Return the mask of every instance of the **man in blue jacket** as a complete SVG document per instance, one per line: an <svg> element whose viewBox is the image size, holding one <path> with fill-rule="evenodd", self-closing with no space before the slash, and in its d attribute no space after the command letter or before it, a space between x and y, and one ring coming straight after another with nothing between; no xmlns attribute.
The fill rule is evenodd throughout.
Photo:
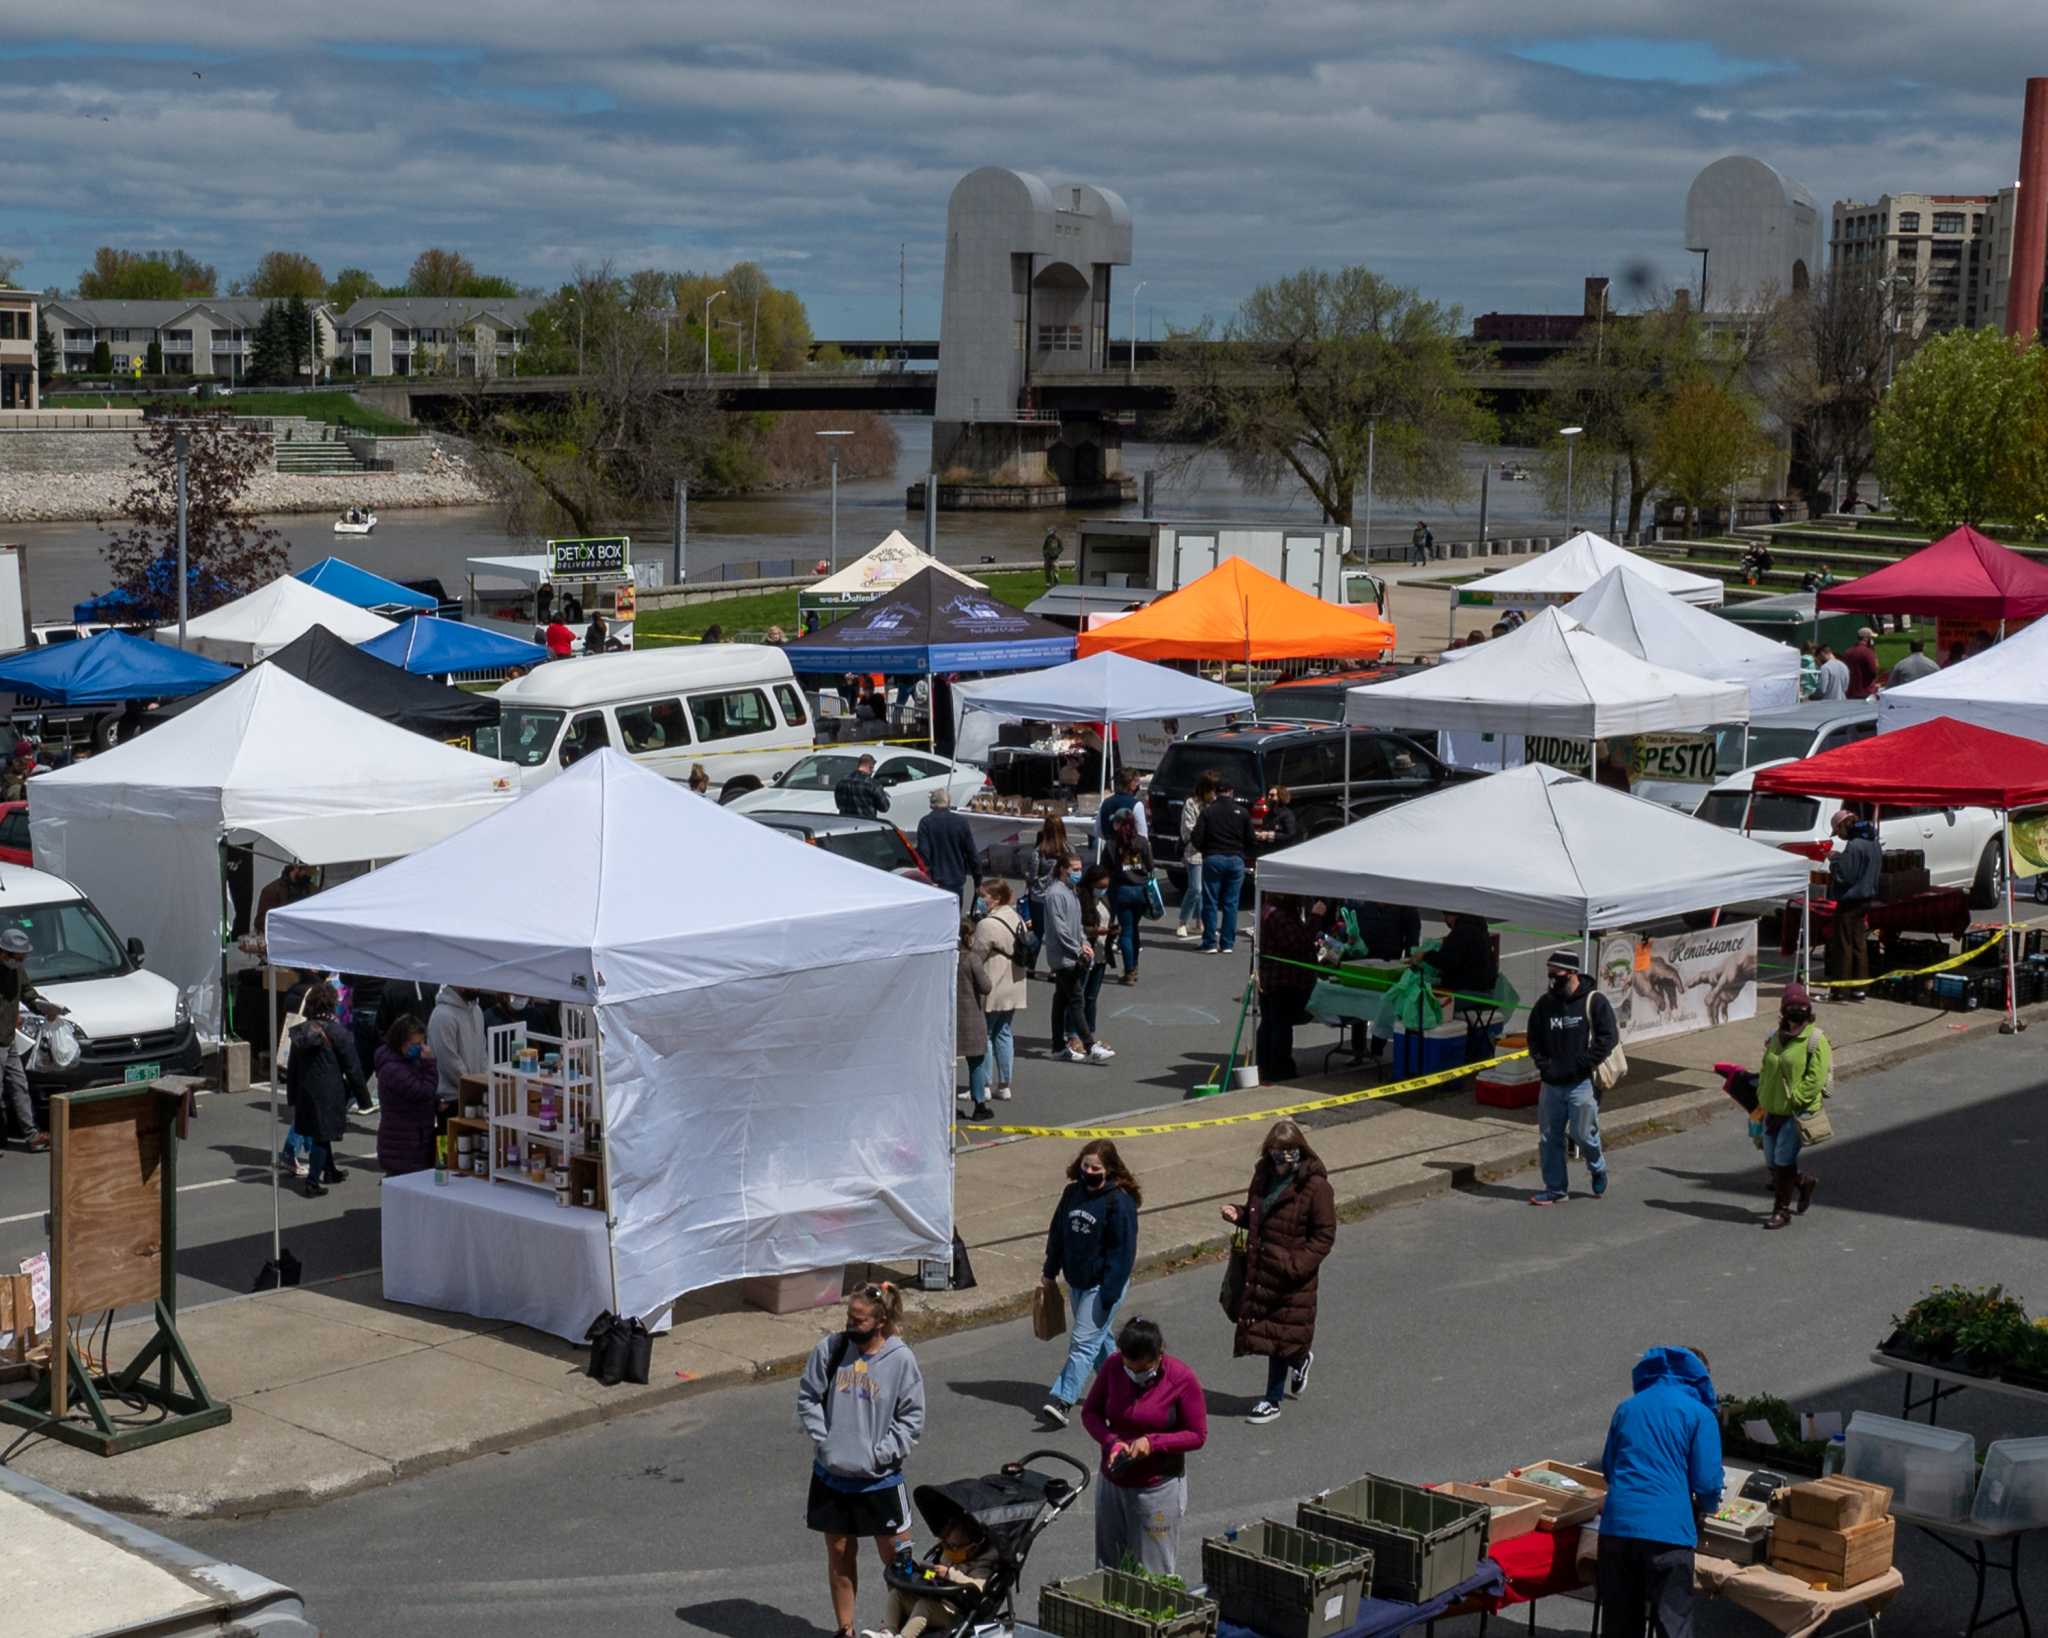
<svg viewBox="0 0 2048 1638"><path fill-rule="evenodd" d="M1716 1396L1704 1354L1695 1348L1652 1347L1633 1369L1633 1395L1616 1407L1600 1462L1610 1490L1599 1524L1598 1586L1607 1629L1618 1638L1640 1638L1653 1611L1665 1638L1691 1638L1693 1631L1693 1573L1700 1518L1719 1506L1724 1478Z"/></svg>

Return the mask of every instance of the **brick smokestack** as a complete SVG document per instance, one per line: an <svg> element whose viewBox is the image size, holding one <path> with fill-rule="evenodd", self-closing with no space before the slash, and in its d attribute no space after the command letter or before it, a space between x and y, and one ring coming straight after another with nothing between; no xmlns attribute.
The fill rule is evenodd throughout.
<svg viewBox="0 0 2048 1638"><path fill-rule="evenodd" d="M2025 95L2018 193L2015 214L2011 270L2005 328L2008 334L2027 336L2040 331L2044 271L2048 271L2048 76L2028 79Z"/></svg>

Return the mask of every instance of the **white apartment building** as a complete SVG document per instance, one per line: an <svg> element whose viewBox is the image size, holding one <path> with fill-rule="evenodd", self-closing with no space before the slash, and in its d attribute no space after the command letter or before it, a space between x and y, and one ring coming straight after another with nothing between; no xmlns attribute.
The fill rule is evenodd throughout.
<svg viewBox="0 0 2048 1638"><path fill-rule="evenodd" d="M107 342L113 373L127 375L142 365L152 341L160 344L165 374L213 378L231 384L245 378L254 349L255 331L271 301L267 298L203 298L176 300L84 300L67 298L46 302L44 312L65 374L90 374L96 344ZM343 373L346 367L337 365L337 332L331 308L324 301L307 304L319 333L325 373Z"/></svg>
<svg viewBox="0 0 2048 1638"><path fill-rule="evenodd" d="M2005 209L2006 232L1999 233L2000 195L1928 195L1920 193L1887 193L1870 202L1836 201L1832 210L1831 266L1838 274L1861 271L1876 277L1896 277L1903 328L1914 334L2002 323L2011 252L2010 206Z"/></svg>
<svg viewBox="0 0 2048 1638"><path fill-rule="evenodd" d="M37 295L29 291L0 285L0 410L36 410L40 404L37 362Z"/></svg>
<svg viewBox="0 0 2048 1638"><path fill-rule="evenodd" d="M528 298L368 297L355 304L337 320L341 341L336 361L337 373L368 377L445 374L469 377L517 374L517 356L526 344L529 319L542 302Z"/></svg>

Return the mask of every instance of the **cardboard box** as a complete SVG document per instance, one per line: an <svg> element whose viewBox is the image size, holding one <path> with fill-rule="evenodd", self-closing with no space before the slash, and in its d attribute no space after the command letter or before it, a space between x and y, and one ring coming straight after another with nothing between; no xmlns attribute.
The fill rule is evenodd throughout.
<svg viewBox="0 0 2048 1638"><path fill-rule="evenodd" d="M779 1316L839 1304L845 1289L845 1268L835 1268L774 1276L751 1277L738 1282L741 1300L751 1306Z"/></svg>
<svg viewBox="0 0 2048 1638"><path fill-rule="evenodd" d="M1437 1485L1432 1488L1461 1500L1487 1505L1491 1510L1488 1538L1489 1545L1493 1546L1529 1533L1539 1527L1544 1508L1542 1501L1486 1485L1452 1482Z"/></svg>
<svg viewBox="0 0 2048 1638"><path fill-rule="evenodd" d="M27 1274L0 1275L0 1363L16 1364L26 1361L36 1341L36 1317L31 1279Z"/></svg>
<svg viewBox="0 0 2048 1638"><path fill-rule="evenodd" d="M1838 1531L1782 1517L1771 1532L1768 1562L1773 1569L1838 1592L1884 1576L1893 1564L1895 1522L1888 1516Z"/></svg>
<svg viewBox="0 0 2048 1638"><path fill-rule="evenodd" d="M1839 1531L1886 1517L1889 1513L1893 1494L1889 1487L1843 1476L1835 1476L1789 1486L1777 1499L1777 1509L1782 1518Z"/></svg>

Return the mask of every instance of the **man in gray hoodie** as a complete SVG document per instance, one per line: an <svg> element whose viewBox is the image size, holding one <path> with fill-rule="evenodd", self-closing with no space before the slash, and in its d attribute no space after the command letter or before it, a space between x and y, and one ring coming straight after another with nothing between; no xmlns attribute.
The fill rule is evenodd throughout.
<svg viewBox="0 0 2048 1638"><path fill-rule="evenodd" d="M460 1077L464 1074L482 1074L487 1070L483 1010L471 992L445 984L438 990L427 1028L428 1047L435 1059L438 1072L437 1098L445 1105L460 1102Z"/></svg>
<svg viewBox="0 0 2048 1638"><path fill-rule="evenodd" d="M806 1517L807 1528L826 1537L829 1583L838 1633L854 1631L859 1538L871 1537L885 1566L901 1552L907 1552L911 1515L901 1466L921 1434L925 1416L925 1391L920 1367L908 1346L894 1334L902 1309L901 1292L888 1283L863 1285L848 1295L845 1330L821 1338L801 1373L797 1395L797 1421L814 1446Z"/></svg>

